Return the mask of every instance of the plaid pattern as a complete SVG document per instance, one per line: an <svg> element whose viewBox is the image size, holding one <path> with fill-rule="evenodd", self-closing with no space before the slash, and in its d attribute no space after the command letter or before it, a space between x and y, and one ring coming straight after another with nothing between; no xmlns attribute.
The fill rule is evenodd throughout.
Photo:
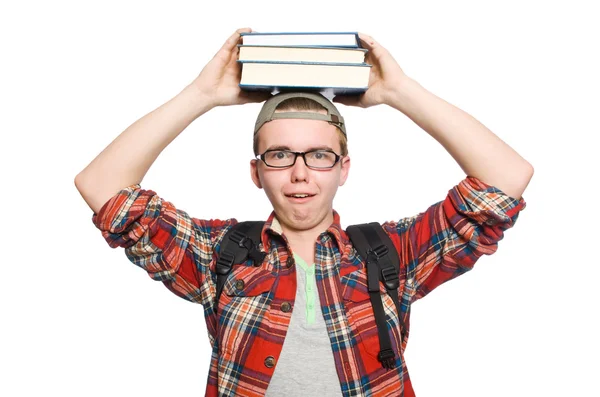
<svg viewBox="0 0 600 397"><path fill-rule="evenodd" d="M261 249L268 253L262 265L257 267L247 263L236 265L228 277L218 305L214 302L216 287L215 261L223 235L237 220L202 220L193 218L150 190L143 190L139 184L127 187L110 199L92 219L110 246L124 248L128 259L182 298L203 305L212 352L206 396L264 396L275 367L268 365L270 356L277 363L292 313L280 310L284 301L293 304L296 288L295 267L286 264L294 258L273 212L262 230ZM471 269L478 258L495 252L505 230L513 226L526 201L511 198L498 189L472 177L468 176L449 191L447 197L418 215L382 224L400 253L401 267L399 295L405 324L408 330L410 305L443 283ZM398 353L395 370L385 370L378 361L379 340L368 292L366 269L340 225L339 215L334 210L334 223L317 239L315 265L317 287L343 396L415 396L403 355L409 333L402 339L394 303L381 284L381 293L392 348Z"/></svg>

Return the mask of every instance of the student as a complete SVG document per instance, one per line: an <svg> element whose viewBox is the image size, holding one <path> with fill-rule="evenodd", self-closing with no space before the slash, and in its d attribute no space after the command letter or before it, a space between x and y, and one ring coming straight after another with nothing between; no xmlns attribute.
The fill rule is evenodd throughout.
<svg viewBox="0 0 600 397"><path fill-rule="evenodd" d="M337 97L333 100L349 106L367 107L384 104L403 112L442 145L464 170L466 177L450 190L446 198L414 216L382 224L398 250L401 263L398 294L404 308L400 317L383 285L381 295L394 356L391 368L385 368L378 358L380 345L368 291L365 264L351 245L332 204L336 191L346 180L350 168L343 117L332 103L318 94L295 93L275 95L240 91L238 84L240 76L236 47L247 28L237 30L191 84L169 101L131 125L74 178L77 189L93 211L93 221L111 247L124 247L128 258L183 299L202 304L213 351L206 391L207 396L415 396L403 355L407 343L409 312L406 308L439 285L471 269L478 258L495 252L505 230L513 226L525 204L522 195L533 174L532 166L504 142L469 115L432 94L406 75L388 51L367 35L360 34L361 43L369 50L367 62L373 65L367 92L357 97ZM238 220L203 220L194 218L139 184L162 150L194 120L214 107L265 101L255 127L255 159L250 161L253 184L264 190L274 209L262 229L260 249L267 254L262 262L255 265L237 264L227 277L218 305L215 301L216 287L215 260L224 235Z"/></svg>

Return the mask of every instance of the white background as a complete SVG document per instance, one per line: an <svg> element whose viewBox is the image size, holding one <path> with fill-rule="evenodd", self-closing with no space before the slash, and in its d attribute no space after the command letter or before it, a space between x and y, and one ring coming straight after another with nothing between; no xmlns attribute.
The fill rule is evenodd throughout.
<svg viewBox="0 0 600 397"><path fill-rule="evenodd" d="M587 2L508 1L500 2L454 1L385 2L309 1L108 1L100 2L25 2L1 7L0 113L2 190L0 320L0 396L135 396L204 395L211 351L201 307L178 298L127 260L122 249L110 249L90 220L93 214L74 186L73 177L130 124L174 96L196 76L235 28L248 26L258 31L361 31L369 34L390 50L407 74L433 93L473 115L528 160L536 172L524 196L527 206L494 255L481 258L473 271L440 287L413 307L411 338L405 355L417 396L599 396L598 292L597 189L599 88L598 19ZM403 114L385 106L366 109L338 106L347 120L352 168L349 180L334 201L344 227L352 223L391 220L418 213L443 198L465 174L441 146ZM255 188L249 177L252 129L260 104L215 109L197 120L162 153L141 184L195 217L202 218L266 219L271 207L263 192Z"/></svg>

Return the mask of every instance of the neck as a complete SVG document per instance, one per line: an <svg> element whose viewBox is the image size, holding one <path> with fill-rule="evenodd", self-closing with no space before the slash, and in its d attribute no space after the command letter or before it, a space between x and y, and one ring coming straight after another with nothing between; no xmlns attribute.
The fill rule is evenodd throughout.
<svg viewBox="0 0 600 397"><path fill-rule="evenodd" d="M313 227L306 229L296 228L292 226L284 224L281 225L282 230L292 250L299 255L309 263L312 263L314 256L315 243L319 235L328 229L333 222L333 213L331 210L326 217L321 222Z"/></svg>

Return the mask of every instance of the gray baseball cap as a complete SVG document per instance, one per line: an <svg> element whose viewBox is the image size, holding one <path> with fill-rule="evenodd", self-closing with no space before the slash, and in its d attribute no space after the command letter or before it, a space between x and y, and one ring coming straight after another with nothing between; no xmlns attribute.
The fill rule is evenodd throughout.
<svg viewBox="0 0 600 397"><path fill-rule="evenodd" d="M285 92L273 96L265 102L257 118L254 130L254 134L267 122L277 119L309 119L326 121L336 126L346 135L346 130L344 120L335 105L325 97L319 93L305 92ZM297 98L299 97L311 99L319 103L327 110L327 114L311 112L275 112L278 105L283 101L292 98Z"/></svg>

